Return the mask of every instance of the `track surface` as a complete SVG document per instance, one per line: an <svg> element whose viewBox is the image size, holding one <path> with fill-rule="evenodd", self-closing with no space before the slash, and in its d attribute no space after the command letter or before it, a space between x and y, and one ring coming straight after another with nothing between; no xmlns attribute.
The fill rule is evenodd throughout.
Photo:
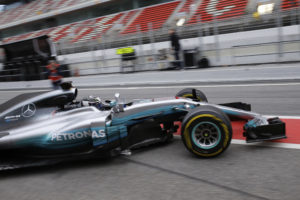
<svg viewBox="0 0 300 200"><path fill-rule="evenodd" d="M300 193L299 187L300 183L300 154L299 150L255 146L233 145L221 156L213 159L197 159L188 153L179 139L175 138L172 144L137 151L129 158L120 157L110 160L100 161L80 162L23 170L0 173L0 189L1 199L131 199L181 199L295 199L299 199ZM221 103L235 101L244 101L252 104L253 110L263 114L280 115L300 115L300 84L296 83L279 84L269 83L271 84L237 85L224 85L197 87L206 93L210 102L215 103ZM104 89L98 88L81 90L78 98L89 95L99 95L103 98L112 98L115 91L119 93L128 100L136 98L149 98L167 96L174 96L180 87L166 86L151 88L136 88L122 89L118 88ZM0 103L24 91L12 91L8 92L0 91Z"/></svg>

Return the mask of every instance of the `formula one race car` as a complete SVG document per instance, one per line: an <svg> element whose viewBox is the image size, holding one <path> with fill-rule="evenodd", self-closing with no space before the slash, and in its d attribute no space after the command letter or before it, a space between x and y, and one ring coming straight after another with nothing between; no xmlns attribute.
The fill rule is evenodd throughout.
<svg viewBox="0 0 300 200"><path fill-rule="evenodd" d="M175 97L167 98L138 100L128 103L121 102L119 94L115 94L115 99L111 101L103 101L99 98L90 98L80 101L76 101L77 89L73 87L71 83L63 83L61 89L48 92L25 93L10 100L0 106L0 158L20 158L24 161L35 160L59 160L78 159L84 157L96 157L122 154L129 155L131 150L153 144L167 142L172 139L173 133L177 132L178 127L175 122L182 122L181 129L181 138L186 148L194 155L200 157L214 157L224 152L230 144L232 136L232 129L230 119L245 119L244 134L247 142L254 142L258 141L285 138L285 124L278 118L269 119L259 114L250 111L250 105L243 103L232 103L220 105L209 104L206 97L201 91L189 88L181 90Z"/></svg>

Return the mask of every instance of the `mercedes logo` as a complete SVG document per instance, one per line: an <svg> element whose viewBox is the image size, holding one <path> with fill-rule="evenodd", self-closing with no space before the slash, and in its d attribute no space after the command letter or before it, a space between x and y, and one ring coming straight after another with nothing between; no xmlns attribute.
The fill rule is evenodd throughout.
<svg viewBox="0 0 300 200"><path fill-rule="evenodd" d="M22 116L25 117L30 117L34 115L36 111L36 109L35 105L31 103L32 104L28 104L24 106L23 105L22 112Z"/></svg>

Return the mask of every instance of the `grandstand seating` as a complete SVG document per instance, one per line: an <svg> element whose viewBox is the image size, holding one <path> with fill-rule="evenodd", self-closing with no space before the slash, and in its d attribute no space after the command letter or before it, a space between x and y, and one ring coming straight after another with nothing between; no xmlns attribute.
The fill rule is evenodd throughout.
<svg viewBox="0 0 300 200"><path fill-rule="evenodd" d="M69 32L70 28L75 24L72 24L65 26L61 28L61 29L57 31L55 36L52 37L52 40L55 42L59 41L62 37L63 38L69 34Z"/></svg>
<svg viewBox="0 0 300 200"><path fill-rule="evenodd" d="M118 14L96 18L97 19L87 20L66 25L59 26L57 27L39 31L37 31L7 38L5 38L2 42L7 43L27 39L35 37L46 34L53 40L51 41L57 42L63 39L67 39L67 38L71 39L71 42L77 42L91 39L95 39L100 36L104 34L107 30L111 28L114 23L121 18L124 13L120 13Z"/></svg>
<svg viewBox="0 0 300 200"><path fill-rule="evenodd" d="M300 0L282 0L281 8L284 10L291 9L297 7L299 7L300 5Z"/></svg>
<svg viewBox="0 0 300 200"><path fill-rule="evenodd" d="M116 23L123 24L124 28L139 11L140 13L136 20L133 21L126 30L128 32L136 32L132 29L133 25L134 27L141 22L142 31L147 31L148 29L147 24L150 22L160 21L154 24L153 29L159 29L172 13L176 7L180 2L176 1L177 2L173 2L161 5L146 8L141 11L139 10L134 10L97 18L96 19L88 20L60 26L53 28L20 35L4 39L3 42L5 43L17 41L31 38L39 36L43 34L47 34L54 42L58 42L68 38L72 42L79 42L94 39L100 38L104 34ZM164 10L165 14L160 16L160 13Z"/></svg>
<svg viewBox="0 0 300 200"><path fill-rule="evenodd" d="M170 16L180 2L176 0L176 2L167 3L165 4L148 7L144 9L143 10L137 18L121 33L125 34L137 32L137 27L139 27L140 31L143 32L150 30L148 26L151 22L153 30L161 28L164 23Z"/></svg>
<svg viewBox="0 0 300 200"><path fill-rule="evenodd" d="M190 11L190 7L194 2L195 4L196 0L186 0L184 4L180 10L178 11L180 12L184 12L189 13Z"/></svg>
<svg viewBox="0 0 300 200"><path fill-rule="evenodd" d="M249 0L200 0L186 0L184 2L180 1L176 1L147 7L100 17L70 24L24 34L3 39L3 43L8 43L40 36L46 34L55 42L59 42L67 40L74 43L100 38L112 28L116 24L122 24L121 34L128 34L138 32L138 31L145 32L149 30L148 26L151 22L153 30L159 29L166 23L175 10L179 12L185 12L190 13L190 7L192 4L199 5L191 17L188 21L188 24L193 24L197 23L201 15L201 22L208 22L214 19L221 20L235 17L239 17L245 13L246 7ZM85 2L85 0L41 0L39 1L34 1L18 8L7 11L1 14L0 23L21 19L28 15L29 16L35 14L38 10L42 10L48 7L48 9L57 9L73 5L79 3ZM281 8L284 10L300 6L300 0L282 0ZM27 10L22 13L23 9ZM18 13L14 13L18 10Z"/></svg>
<svg viewBox="0 0 300 200"><path fill-rule="evenodd" d="M126 13L125 17L121 20L120 24L125 25L129 22L129 20L139 11L135 10L133 10L131 11L127 13Z"/></svg>
<svg viewBox="0 0 300 200"><path fill-rule="evenodd" d="M84 39L95 39L99 38L110 29L113 25L115 23L125 14L123 13L119 13L119 14L109 17L104 18L99 22L96 25L95 23L95 28L94 32L91 32L91 34L86 36Z"/></svg>
<svg viewBox="0 0 300 200"><path fill-rule="evenodd" d="M211 21L214 19L225 19L234 17L238 17L244 14L245 14L245 10L248 2L248 0L235 0L229 1L223 0L217 1L207 0L203 0L203 1L199 6L192 18L190 19L188 23L190 24L197 23L200 19L200 15L201 17L201 22L206 22Z"/></svg>
<svg viewBox="0 0 300 200"><path fill-rule="evenodd" d="M1 13L0 24L5 24L16 21L28 18L55 10L57 10L77 4L85 2L89 0L36 0L18 7Z"/></svg>

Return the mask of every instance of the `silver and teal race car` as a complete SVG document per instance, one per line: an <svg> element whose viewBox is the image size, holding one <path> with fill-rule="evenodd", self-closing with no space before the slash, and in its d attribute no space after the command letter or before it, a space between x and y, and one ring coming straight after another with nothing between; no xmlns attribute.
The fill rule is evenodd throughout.
<svg viewBox="0 0 300 200"><path fill-rule="evenodd" d="M153 144L169 142L173 138L173 134L177 132L179 127L177 122L181 122L181 137L186 149L197 157L212 157L217 156L224 152L230 144L232 136L231 120L240 119L245 120L244 133L247 142L253 142L285 138L285 125L279 118L268 118L264 116L250 111L250 105L243 103L232 103L217 105L208 103L206 97L201 91L191 88L184 89L178 92L176 96L167 98L135 100L128 103L121 101L120 95L116 93L114 101L103 101L99 98L87 98L80 101L76 100L78 90L69 83L63 83L61 89L47 92L25 93L10 100L0 106L0 154L1 160L14 160L13 164L0 163L0 169L16 168L15 160L21 160L27 162L26 166L30 166L36 163L50 162L59 160L64 161L72 159L91 158L123 154L130 155L132 150Z"/></svg>

